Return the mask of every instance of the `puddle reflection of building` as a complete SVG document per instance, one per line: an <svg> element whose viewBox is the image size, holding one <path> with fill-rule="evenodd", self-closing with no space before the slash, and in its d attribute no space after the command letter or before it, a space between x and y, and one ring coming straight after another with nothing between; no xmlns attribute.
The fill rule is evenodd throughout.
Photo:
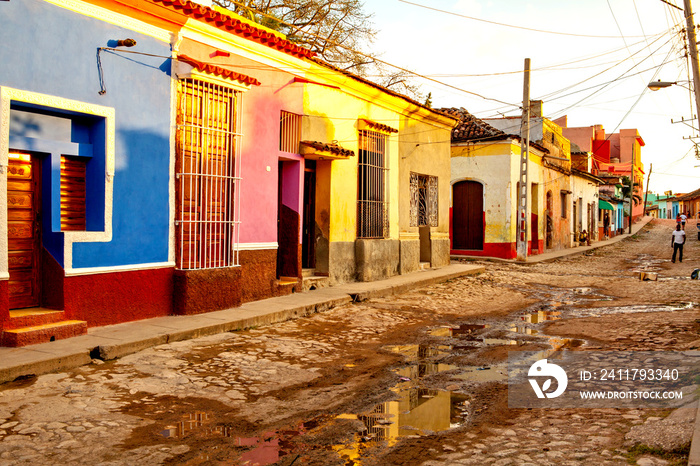
<svg viewBox="0 0 700 466"><path fill-rule="evenodd" d="M209 420L209 414L205 412L196 412L188 414L189 418L181 421L173 425L167 426L161 431L161 435L167 438L183 438L187 433L203 427L205 421Z"/></svg>
<svg viewBox="0 0 700 466"><path fill-rule="evenodd" d="M391 401L379 405L370 413L360 415L356 417L365 424L366 432L362 435L372 440L386 440L389 446L393 446L399 438L408 435L412 435L443 431L450 428L451 404L451 392L412 387L399 391L399 400Z"/></svg>
<svg viewBox="0 0 700 466"><path fill-rule="evenodd" d="M411 344L413 345L396 345L390 347L391 351L402 355L407 359L412 361L432 358L443 354L450 349L448 346L440 345Z"/></svg>
<svg viewBox="0 0 700 466"><path fill-rule="evenodd" d="M254 437L238 437L234 428L220 425L211 427L206 426L211 416L205 412L189 413L188 418L171 425L166 426L160 433L163 437L181 439L193 432L197 431L200 436L231 438L233 446L242 447L249 447L251 448L240 455L240 464L257 465L266 465L276 463L288 453L282 450L286 440L301 434L304 426L300 424L300 430L280 431L270 431ZM204 452L196 459L209 461L209 456Z"/></svg>
<svg viewBox="0 0 700 466"><path fill-rule="evenodd" d="M537 313L533 313L522 316L522 320L526 322L535 324L547 321L557 320L561 318L561 311L537 311Z"/></svg>

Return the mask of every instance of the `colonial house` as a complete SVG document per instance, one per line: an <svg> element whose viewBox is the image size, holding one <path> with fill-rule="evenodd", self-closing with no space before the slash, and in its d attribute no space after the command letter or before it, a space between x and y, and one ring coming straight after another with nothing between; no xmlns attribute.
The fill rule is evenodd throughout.
<svg viewBox="0 0 700 466"><path fill-rule="evenodd" d="M6 65L0 68L0 193L9 209L0 213L0 317L5 345L20 345L83 333L87 327L174 314L189 314L234 307L244 302L302 290L305 274L321 277L332 284L354 280L371 280L449 263L449 135L456 119L315 59L311 52L290 42L284 35L219 8L181 0L25 0L0 3L0 57ZM27 328L44 325L37 333Z"/></svg>
<svg viewBox="0 0 700 466"><path fill-rule="evenodd" d="M697 219L700 218L700 189L698 189L693 191L686 194L676 196L679 205L678 208L679 213L685 213L689 218L693 218Z"/></svg>
<svg viewBox="0 0 700 466"><path fill-rule="evenodd" d="M614 186L621 182L622 177L627 177L633 181L632 218L633 222L638 220L644 215L644 169L641 159L641 148L646 145L636 129L624 129L617 133L607 134L601 125L582 127L569 127L566 115L555 121L562 127L563 135L582 149L592 154L592 164L590 173L604 180L604 185ZM627 218L629 218L629 207L627 207Z"/></svg>
<svg viewBox="0 0 700 466"><path fill-rule="evenodd" d="M488 119L480 120L465 110L452 108L444 110L460 118L460 124L453 130L452 141L452 255L488 256L514 258L517 254L517 187L519 183L521 140L519 118ZM527 208L530 227L528 233L528 255L577 246L578 233L596 223L597 186L600 180L589 174L572 168L569 141L562 136L560 127L542 116L541 102L533 102L532 111L528 176L529 182L529 204Z"/></svg>

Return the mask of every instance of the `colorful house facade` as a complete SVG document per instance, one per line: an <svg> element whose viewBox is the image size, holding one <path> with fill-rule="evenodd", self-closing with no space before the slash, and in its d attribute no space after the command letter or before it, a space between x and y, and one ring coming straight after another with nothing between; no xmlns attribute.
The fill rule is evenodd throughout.
<svg viewBox="0 0 700 466"><path fill-rule="evenodd" d="M0 37L6 45L0 51L3 62L19 64L0 68L0 193L10 208L0 213L0 316L4 344L19 345L83 333L87 327L174 314L189 314L234 307L246 302L301 290L305 272L326 277L330 283L375 279L449 263L449 138L455 119L314 59L309 51L290 42L281 34L223 10L181 0L116 1L32 0L2 3L0 7ZM17 335L38 324L49 326L32 340ZM70 37L70 48L54 38Z"/></svg>
<svg viewBox="0 0 700 466"><path fill-rule="evenodd" d="M633 182L633 193L641 199L632 201L632 222L639 220L644 215L644 168L641 158L641 149L645 144L637 129L624 129L617 133L607 134L601 125L582 127L568 127L566 115L556 121L563 128L563 135L584 150L593 154L591 173L604 180L610 185L619 184L621 177L629 177Z"/></svg>
<svg viewBox="0 0 700 466"><path fill-rule="evenodd" d="M3 344L15 344L24 337L15 328L43 324L50 339L84 332L87 325L102 325L171 313L173 255L170 246L170 203L171 115L170 34L162 29L88 3L30 0L21 2L3 2L0 6L0 57L5 65L0 70L0 202L9 208L0 210L0 320L4 329ZM111 52L119 46L118 40L133 39L144 54L130 61ZM37 311L24 318L11 318L9 308L41 308L60 312Z"/></svg>
<svg viewBox="0 0 700 466"><path fill-rule="evenodd" d="M515 258L517 254L517 203L516 196L520 173L520 119L510 118L480 120L463 109L446 109L461 119L452 134L452 255L486 256ZM580 232L596 222L597 185L599 181L595 176L571 169L570 141L563 137L560 126L541 116L541 102L536 102L532 109L528 179L530 183L528 213L529 222L528 241L528 255L575 246Z"/></svg>

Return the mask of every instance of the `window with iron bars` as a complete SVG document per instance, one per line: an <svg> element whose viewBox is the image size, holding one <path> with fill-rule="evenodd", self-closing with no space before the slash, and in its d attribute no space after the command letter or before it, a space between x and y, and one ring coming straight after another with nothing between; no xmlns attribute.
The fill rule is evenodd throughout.
<svg viewBox="0 0 700 466"><path fill-rule="evenodd" d="M238 250L240 170L239 137L240 93L228 87L196 79L183 79L178 82L178 101L176 151L176 232L177 251L176 264L179 269L202 269L238 266Z"/></svg>
<svg viewBox="0 0 700 466"><path fill-rule="evenodd" d="M410 212L410 226L438 226L438 178L434 176L424 175L411 172L410 177L410 193L411 197Z"/></svg>
<svg viewBox="0 0 700 466"><path fill-rule="evenodd" d="M280 151L294 153L298 153L301 136L301 115L300 115L285 111L281 111L280 122Z"/></svg>
<svg viewBox="0 0 700 466"><path fill-rule="evenodd" d="M358 238L384 238L388 236L389 227L388 220L388 197L387 193L388 185L387 175L388 171L386 156L386 135L376 132L361 130L359 134L358 185L358 195L357 234Z"/></svg>

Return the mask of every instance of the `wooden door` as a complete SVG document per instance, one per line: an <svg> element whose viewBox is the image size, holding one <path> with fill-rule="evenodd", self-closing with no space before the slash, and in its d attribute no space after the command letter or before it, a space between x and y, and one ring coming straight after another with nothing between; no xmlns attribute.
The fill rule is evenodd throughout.
<svg viewBox="0 0 700 466"><path fill-rule="evenodd" d="M470 250L483 250L484 236L483 211L483 184L472 181L462 181L453 185L453 208L452 212L453 230L453 249Z"/></svg>
<svg viewBox="0 0 700 466"><path fill-rule="evenodd" d="M10 309L33 307L39 306L39 286L40 282L39 265L40 238L39 201L40 186L39 173L39 162L30 156L23 154L10 154L9 161L7 189L8 211L8 245L9 267L9 305Z"/></svg>

